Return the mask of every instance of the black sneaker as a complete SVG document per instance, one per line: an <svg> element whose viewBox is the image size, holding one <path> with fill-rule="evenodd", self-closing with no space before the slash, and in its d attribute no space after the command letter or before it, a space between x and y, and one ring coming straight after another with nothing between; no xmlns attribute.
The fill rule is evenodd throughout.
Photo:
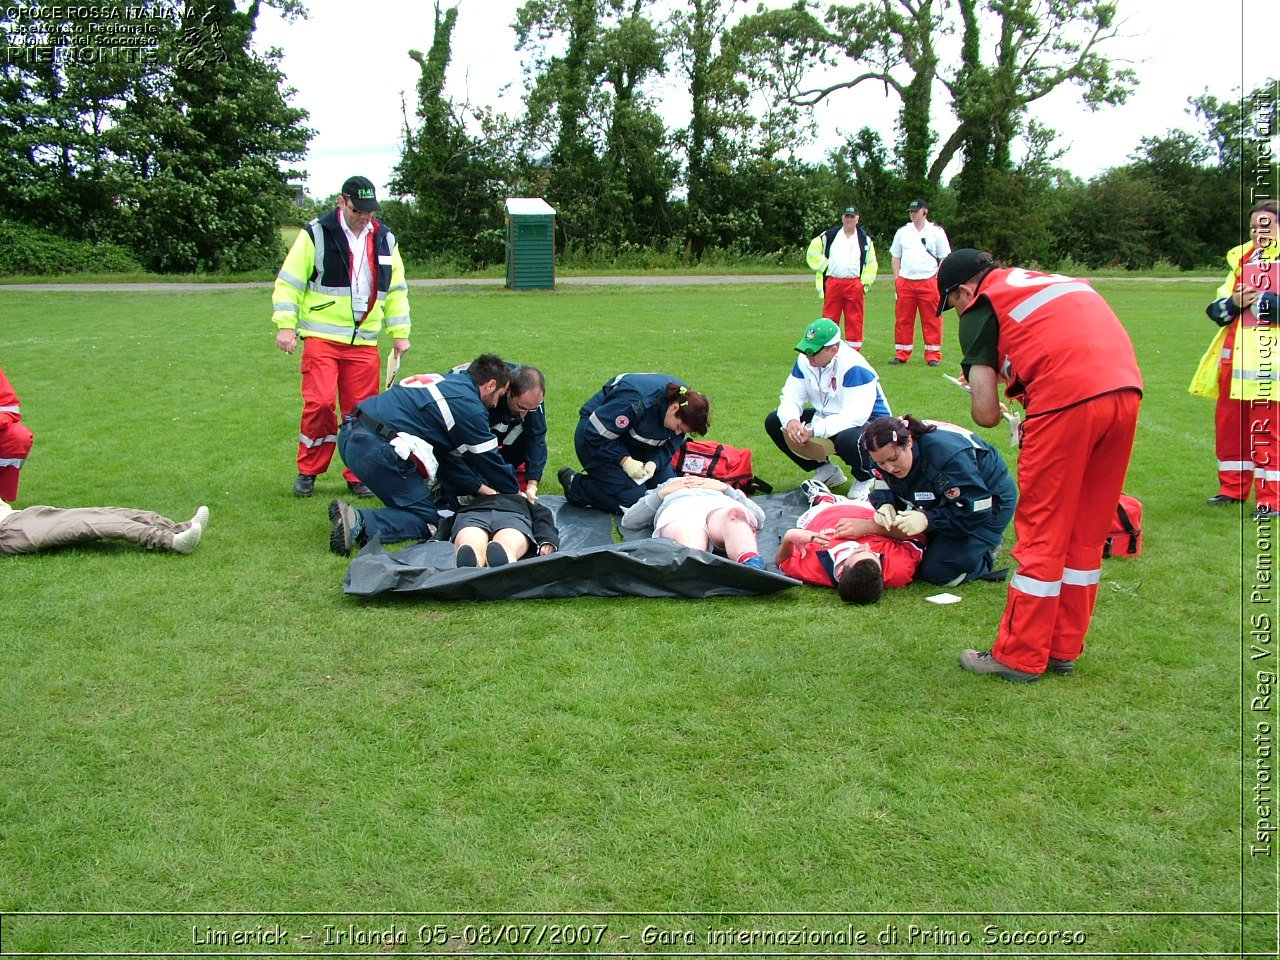
<svg viewBox="0 0 1280 960"><path fill-rule="evenodd" d="M940 366L940 360L927 360L926 362L927 366L932 367L936 367Z"/></svg>
<svg viewBox="0 0 1280 960"><path fill-rule="evenodd" d="M489 567L493 568L505 565L509 562L509 557L504 547L499 543L492 541L487 545L486 552L486 562Z"/></svg>
<svg viewBox="0 0 1280 960"><path fill-rule="evenodd" d="M316 475L299 474L292 488L293 494L298 497L310 497L314 495Z"/></svg>
<svg viewBox="0 0 1280 960"><path fill-rule="evenodd" d="M334 500L329 503L328 513L331 524L329 543L330 551L340 556L349 556L353 547L357 542L357 535L360 525L359 516L354 509L344 502L338 500Z"/></svg>
<svg viewBox="0 0 1280 960"><path fill-rule="evenodd" d="M455 566L459 568L474 567L478 566L477 557L473 548L469 545L464 545L458 548L455 557Z"/></svg>
<svg viewBox="0 0 1280 960"><path fill-rule="evenodd" d="M1013 682L1032 682L1038 680L1040 675L1033 673L1017 670L1002 663L994 658L990 651L977 651L970 649L964 651L960 658L960 663L963 668L972 672L984 674L992 674Z"/></svg>
<svg viewBox="0 0 1280 960"><path fill-rule="evenodd" d="M1048 661L1048 671L1063 676L1068 676L1074 674L1074 661L1057 659L1051 657Z"/></svg>
<svg viewBox="0 0 1280 960"><path fill-rule="evenodd" d="M370 488L362 482L358 481L348 481L347 484L350 492L359 499L372 499L374 495Z"/></svg>
<svg viewBox="0 0 1280 960"><path fill-rule="evenodd" d="M1205 500L1206 505L1211 506L1238 506L1245 501L1223 494L1219 494Z"/></svg>
<svg viewBox="0 0 1280 960"><path fill-rule="evenodd" d="M566 500L571 500L570 493L572 485L578 474L568 466L563 466L557 473L557 478L560 483L565 496Z"/></svg>
<svg viewBox="0 0 1280 960"><path fill-rule="evenodd" d="M895 356L888 361L890 365L903 365L909 362Z"/></svg>

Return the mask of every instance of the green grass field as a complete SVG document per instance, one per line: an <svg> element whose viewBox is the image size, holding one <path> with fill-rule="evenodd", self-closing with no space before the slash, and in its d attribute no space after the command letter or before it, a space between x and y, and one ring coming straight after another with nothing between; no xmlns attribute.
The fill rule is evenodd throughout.
<svg viewBox="0 0 1280 960"><path fill-rule="evenodd" d="M988 647L1005 601L1002 585L967 585L960 605L932 606L927 585L889 593L877 608L843 608L833 592L800 587L769 598L674 601L588 599L513 603L359 602L341 593L345 562L327 552L326 502L346 489L333 469L309 502L291 497L298 414L298 361L273 349L268 290L193 293L0 292L6 318L0 362L17 389L37 443L24 472L20 504L134 504L184 518L207 502L212 525L194 556L154 555L115 545L1 561L7 612L0 648L0 949L7 952L177 951L210 956L201 931L270 925L274 918L188 916L183 912L324 912L280 919L294 951L324 953L323 924L409 931L400 952L493 952L472 924L579 910L572 922L608 927L584 952L801 950L706 943L708 928L850 930L871 938L853 951L1115 954L1275 950L1274 924L1241 913L1274 910L1275 860L1247 855L1255 747L1242 748L1242 590L1254 576L1257 528L1246 517L1201 506L1215 488L1211 403L1188 396L1185 385L1213 331L1202 311L1213 284L1098 281L1133 334L1148 387L1128 488L1146 504L1146 553L1137 560L1108 560L1088 649L1075 676L1023 686L963 674L956 661L964 646ZM803 479L762 434L800 333L820 307L810 285L564 288L552 294L414 289L411 371L440 370L488 349L547 371L551 456L546 493L570 456L578 404L618 371L657 370L678 374L713 397L713 439L755 449L757 473L784 490ZM891 368L891 290L882 283L871 293L866 350L896 411L967 423L967 398L921 362ZM1088 946L1009 946L999 931L1084 930ZM696 931L698 947L646 945L644 926ZM446 924L446 946L423 945L420 925ZM359 911L415 913L414 918L343 918ZM949 315L946 371L960 358ZM116 911L160 911L183 916L98 916ZM471 917L421 917L421 911L470 911ZM891 924L898 942L876 947Z"/></svg>

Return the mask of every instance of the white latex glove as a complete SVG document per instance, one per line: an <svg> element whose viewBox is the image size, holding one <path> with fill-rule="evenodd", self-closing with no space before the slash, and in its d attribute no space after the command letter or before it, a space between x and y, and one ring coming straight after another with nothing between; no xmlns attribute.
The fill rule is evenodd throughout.
<svg viewBox="0 0 1280 960"><path fill-rule="evenodd" d="M918 510L912 510L899 513L893 522L894 528L907 536L914 536L923 532L928 527L928 520L924 513Z"/></svg>
<svg viewBox="0 0 1280 960"><path fill-rule="evenodd" d="M653 477L656 471L656 463L650 462L642 463L629 456L623 458L620 464L625 473L637 484L642 484L647 480Z"/></svg>
<svg viewBox="0 0 1280 960"><path fill-rule="evenodd" d="M897 512L892 503L887 503L882 505L877 509L873 518L876 523L886 531L891 529L897 516Z"/></svg>
<svg viewBox="0 0 1280 960"><path fill-rule="evenodd" d="M435 476L438 464L431 445L421 438L401 431L390 442L398 457L403 460L413 458L426 469L429 476Z"/></svg>
<svg viewBox="0 0 1280 960"><path fill-rule="evenodd" d="M531 480L527 482L524 495L530 503L537 503L538 480Z"/></svg>

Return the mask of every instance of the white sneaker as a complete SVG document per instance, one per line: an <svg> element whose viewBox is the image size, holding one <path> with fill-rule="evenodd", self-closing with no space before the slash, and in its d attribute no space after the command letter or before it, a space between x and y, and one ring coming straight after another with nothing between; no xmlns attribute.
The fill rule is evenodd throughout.
<svg viewBox="0 0 1280 960"><path fill-rule="evenodd" d="M822 500L834 502L836 498L825 484L815 479L806 479L799 485L810 506Z"/></svg>
<svg viewBox="0 0 1280 960"><path fill-rule="evenodd" d="M202 505L198 509L190 522L203 528L207 528L209 521L209 510L207 506Z"/></svg>
<svg viewBox="0 0 1280 960"><path fill-rule="evenodd" d="M203 529L201 525L193 522L190 527L174 535L172 546L172 550L181 554L191 554L201 539Z"/></svg>
<svg viewBox="0 0 1280 960"><path fill-rule="evenodd" d="M848 498L854 500L864 500L868 498L874 484L874 480L868 480L864 481L855 481L851 486L847 494Z"/></svg>
<svg viewBox="0 0 1280 960"><path fill-rule="evenodd" d="M819 466L814 473L813 478L831 488L845 484L848 478L839 466L831 461L827 461Z"/></svg>

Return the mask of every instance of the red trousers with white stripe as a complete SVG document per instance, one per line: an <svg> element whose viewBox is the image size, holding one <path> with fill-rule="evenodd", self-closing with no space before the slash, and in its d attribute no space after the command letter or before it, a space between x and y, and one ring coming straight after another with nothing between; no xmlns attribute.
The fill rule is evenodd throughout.
<svg viewBox="0 0 1280 960"><path fill-rule="evenodd" d="M347 415L363 400L379 393L380 362L377 349L372 346L355 346L309 337L303 340L301 366L303 407L297 456L299 474L317 475L326 473L336 448L339 419L335 412L335 395L343 417ZM344 469L343 478L349 481L359 480L349 469Z"/></svg>
<svg viewBox="0 0 1280 960"><path fill-rule="evenodd" d="M21 423L16 421L0 425L0 499L12 503L17 499L19 481L21 468L33 445L33 433Z"/></svg>
<svg viewBox="0 0 1280 960"><path fill-rule="evenodd" d="M1280 404L1267 400L1248 401L1231 399L1232 361L1228 345L1220 362L1218 387L1219 391L1215 413L1215 448L1218 461L1219 493L1246 502L1256 484L1257 505L1280 511Z"/></svg>
<svg viewBox="0 0 1280 960"><path fill-rule="evenodd" d="M1044 673L1049 658L1072 661L1081 653L1092 615L1101 573L1103 546L1116 513L1134 442L1140 399L1138 392L1129 390L1101 396L1059 412L1026 420L1019 462L1019 498L1014 519L1017 544L1012 553L1019 566L1009 585L1007 604L992 651L994 658L1015 669L1036 674Z"/></svg>
<svg viewBox="0 0 1280 960"><path fill-rule="evenodd" d="M924 343L926 361L942 360L943 326L942 318L935 316L939 298L936 279L912 280L899 276L895 282L895 357L904 362L910 360L914 347L916 314L919 313Z"/></svg>
<svg viewBox="0 0 1280 960"><path fill-rule="evenodd" d="M844 338L856 349L861 349L863 341L865 303L865 289L860 279L854 278L826 277L824 284L824 303L822 316L839 324L842 313L844 318Z"/></svg>

